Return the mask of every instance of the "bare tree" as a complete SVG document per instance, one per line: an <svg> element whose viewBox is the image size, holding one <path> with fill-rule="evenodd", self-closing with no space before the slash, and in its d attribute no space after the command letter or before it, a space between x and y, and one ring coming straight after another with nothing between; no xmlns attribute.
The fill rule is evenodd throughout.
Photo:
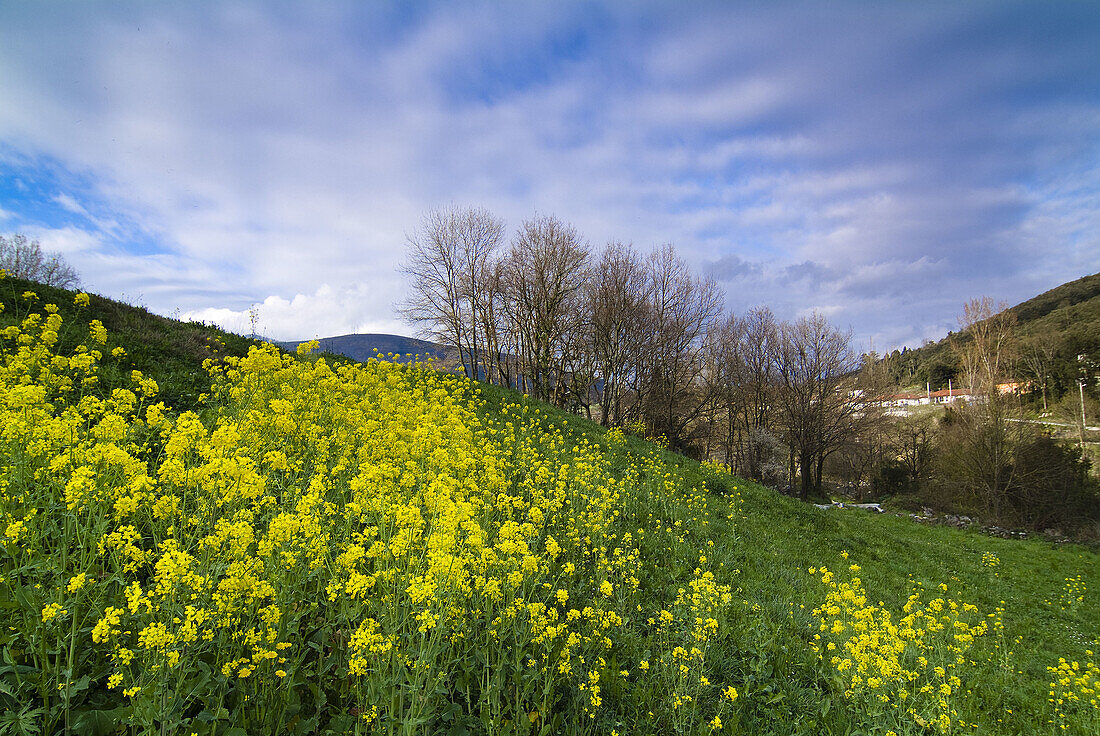
<svg viewBox="0 0 1100 736"><path fill-rule="evenodd" d="M813 494L820 495L823 466L828 457L858 430L858 422L865 414L868 402L852 378L859 363L850 348L850 336L833 328L823 316L816 313L793 322L780 325L776 364L780 382L777 404L782 414L793 456L797 462L801 484L799 495L804 499Z"/></svg>
<svg viewBox="0 0 1100 736"><path fill-rule="evenodd" d="M581 327L586 317L579 304L588 264L589 247L575 228L552 216L538 216L524 222L515 236L504 267L503 290L510 330L520 363L519 379L526 390L537 398L560 404L568 390L569 338Z"/></svg>
<svg viewBox="0 0 1100 736"><path fill-rule="evenodd" d="M57 288L70 289L79 287L80 281L74 268L66 262L60 253L43 251L39 240L28 240L25 235L15 234L10 237L0 236L0 268L15 277L38 282Z"/></svg>
<svg viewBox="0 0 1100 736"><path fill-rule="evenodd" d="M1014 451L1034 439L1037 432L1032 424L1008 421L1002 401L994 399L985 404L957 407L949 412L937 445L933 480L941 500L961 510L991 516L998 520L1005 520L1007 495L1015 484Z"/></svg>
<svg viewBox="0 0 1100 736"><path fill-rule="evenodd" d="M959 354L971 391L989 394L996 393L998 383L1007 372L1014 356L1013 331L1016 321L1015 314L1007 309L1007 305L1003 303L995 308L992 300L987 296L965 302L959 322L962 329L955 342L955 349Z"/></svg>
<svg viewBox="0 0 1100 736"><path fill-rule="evenodd" d="M1052 366L1057 348L1053 340L1033 337L1021 345L1021 357L1027 373L1040 387L1044 414L1049 411L1047 390Z"/></svg>
<svg viewBox="0 0 1100 736"><path fill-rule="evenodd" d="M773 478L775 436L770 432L774 412L776 325L770 309L761 307L752 310L742 318L731 316L719 322L708 337L706 381L710 384L709 393L714 403L714 428L723 433L720 443L726 463L743 475L762 481L765 475Z"/></svg>
<svg viewBox="0 0 1100 736"><path fill-rule="evenodd" d="M416 232L407 237L407 259L400 269L410 280L409 296L398 308L404 318L420 327L421 334L434 338L455 349L466 374L477 377L481 371L485 341L481 333L485 310L484 300L491 297L484 290L490 260L503 241L504 223L484 209L452 207L428 210Z"/></svg>
<svg viewBox="0 0 1100 736"><path fill-rule="evenodd" d="M585 296L592 323L591 346L595 364L597 395L600 405L600 420L603 425L621 424L624 420L624 403L628 389L636 375L643 351L649 303L649 284L644 264L632 247L613 241L604 249L588 283Z"/></svg>
<svg viewBox="0 0 1100 736"><path fill-rule="evenodd" d="M1014 315L1003 308L994 312L992 299L984 297L967 302L959 319L966 335L955 345L974 390L982 396L974 403L954 409L943 434L937 458L936 472L940 487L954 496L954 501L964 507L1004 519L1007 497L1014 482L1014 451L1031 440L1034 429L1021 421L1022 411L1016 394L1000 394L996 385L1006 376L1012 353L1012 330L1015 320Z"/></svg>
<svg viewBox="0 0 1100 736"><path fill-rule="evenodd" d="M888 423L886 433L889 450L905 469L910 484L916 483L923 474L930 459L935 435L935 425L931 415L925 414L897 419Z"/></svg>
<svg viewBox="0 0 1100 736"><path fill-rule="evenodd" d="M694 277L686 263L676 254L672 245L663 245L650 256L648 266L650 289L650 336L642 371L640 400L646 424L656 434L665 436L673 449L683 448L685 431L704 411L707 405L702 376L705 369L704 340L721 314L722 293L713 280Z"/></svg>
<svg viewBox="0 0 1100 736"><path fill-rule="evenodd" d="M593 405L600 406L597 356L594 349L595 340L594 335L595 331L587 301L580 294L573 303L578 312L572 329L564 335L560 351L559 366L555 372L565 379L557 383L556 403L563 408L579 413L583 412L588 419L593 420Z"/></svg>
<svg viewBox="0 0 1100 736"><path fill-rule="evenodd" d="M477 286L478 298L475 311L479 328L479 336L482 342L480 350L485 368L485 381L505 386L511 386L516 371L514 354L512 345L508 338L504 284L504 263L500 260L493 260L486 263L484 268L480 270Z"/></svg>
<svg viewBox="0 0 1100 736"><path fill-rule="evenodd" d="M832 432L831 436L827 433L820 463L828 461L832 452L831 463L847 481L851 490L858 499L863 500L868 481L874 468L882 466L884 458L890 450L888 440L888 422L880 401L890 384L890 377L875 352L871 350L859 357L860 367L857 373L846 375L836 394L839 403L847 396L846 406L841 409L839 421L827 426Z"/></svg>
<svg viewBox="0 0 1100 736"><path fill-rule="evenodd" d="M742 336L745 328L744 322L731 314L716 324L707 336L705 353L707 392L713 401L713 409L710 413L710 429L719 447L725 464L742 472L744 467L742 427L741 417L745 410L746 375Z"/></svg>
<svg viewBox="0 0 1100 736"><path fill-rule="evenodd" d="M776 385L776 365L778 341L778 327L773 314L767 307L757 307L749 312L742 320L741 343L740 355L743 361L742 390L743 407L740 413L746 443L744 453L744 470L750 477L763 479L767 474L764 467L771 462L771 443L765 440L773 434Z"/></svg>

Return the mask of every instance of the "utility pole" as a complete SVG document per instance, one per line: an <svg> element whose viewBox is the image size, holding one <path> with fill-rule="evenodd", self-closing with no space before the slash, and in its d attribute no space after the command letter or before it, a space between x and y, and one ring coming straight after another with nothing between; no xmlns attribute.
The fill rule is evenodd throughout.
<svg viewBox="0 0 1100 736"><path fill-rule="evenodd" d="M1085 405L1083 392L1085 381L1083 378L1078 381L1079 388L1081 415L1080 433L1079 438L1081 451L1084 452L1084 436L1086 424Z"/></svg>
<svg viewBox="0 0 1100 736"><path fill-rule="evenodd" d="M1090 377L1090 368L1095 369L1096 364L1089 360L1087 354L1079 354L1077 358L1079 365L1079 376L1078 383L1081 417L1080 432L1079 437L1081 452L1085 453L1085 444L1084 437L1087 424L1084 397L1084 388Z"/></svg>

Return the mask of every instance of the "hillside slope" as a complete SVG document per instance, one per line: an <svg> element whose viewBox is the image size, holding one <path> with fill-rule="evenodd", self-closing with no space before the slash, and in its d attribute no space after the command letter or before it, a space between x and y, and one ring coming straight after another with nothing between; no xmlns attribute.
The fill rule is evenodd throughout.
<svg viewBox="0 0 1100 736"><path fill-rule="evenodd" d="M1084 547L995 538L857 510L817 509L511 392L416 367L378 363L333 366L325 358L295 359L266 346L244 360L221 356L214 377L200 371L202 354L138 341L146 331L132 324L122 347L129 356L176 356L140 364L157 383L207 382L198 415L154 408L151 386L129 379L130 358L109 355L122 334L90 334L81 326L122 308L58 291L25 298L23 285L0 282L6 329L0 339L0 645L0 710L42 732L114 733L119 726L199 734L321 733L774 734L1096 733L1100 718L1095 696L1100 615L1100 557ZM216 343L220 335L201 326L156 323L161 329ZM105 366L93 382L79 345L100 345ZM73 305L72 320L50 318L49 303Z"/></svg>
<svg viewBox="0 0 1100 736"><path fill-rule="evenodd" d="M1100 272L1061 285L1028 300L1012 308L1018 318L1020 325L1032 330L1044 326L1042 320L1053 313L1062 312L1055 317L1066 315L1079 319L1085 324L1090 324L1100 320ZM1079 305L1080 309L1072 310Z"/></svg>
<svg viewBox="0 0 1100 736"><path fill-rule="evenodd" d="M59 334L58 349L63 352L71 350L86 339L86 326L91 319L100 320L110 336L110 343L100 367L100 379L108 391L127 382L129 372L135 369L156 377L160 387L159 399L169 406L181 410L195 408L200 395L209 389L209 378L202 369L203 360L245 355L250 347L262 343L197 322L183 322L155 315L144 308L92 294L88 295L88 306L74 304L75 293L12 277L0 278L0 301L7 306L0 314L0 328L17 325L26 310L55 304L65 325ZM124 345L125 357L111 356L110 348ZM33 298L23 297L28 293L34 294Z"/></svg>
<svg viewBox="0 0 1100 736"><path fill-rule="evenodd" d="M1026 352L1031 344L1040 344L1050 352L1051 371L1049 388L1056 398L1075 385L1078 370L1077 355L1087 355L1100 362L1100 272L1061 285L1010 308L1016 320L1013 337L1020 350ZM965 343L969 337L964 333L950 334L945 338L917 349L895 351L884 359L888 364L896 383L903 385L921 385L930 382L933 389L945 388L949 378L958 380L959 366L954 350L953 342ZM1017 369L1023 378L1028 369L1022 360Z"/></svg>

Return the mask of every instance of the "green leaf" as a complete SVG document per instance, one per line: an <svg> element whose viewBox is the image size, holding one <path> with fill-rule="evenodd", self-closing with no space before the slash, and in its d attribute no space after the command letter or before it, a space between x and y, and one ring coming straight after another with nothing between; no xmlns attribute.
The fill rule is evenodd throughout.
<svg viewBox="0 0 1100 736"><path fill-rule="evenodd" d="M344 734L354 732L357 719L349 714L339 714L332 717L322 733L340 734L341 736Z"/></svg>
<svg viewBox="0 0 1100 736"><path fill-rule="evenodd" d="M300 719L294 722L291 732L296 735L304 736L308 734L316 734L318 726L318 719L316 715L306 719Z"/></svg>
<svg viewBox="0 0 1100 736"><path fill-rule="evenodd" d="M86 710L76 712L75 717L72 722L72 730L79 736L106 736L117 732L130 716L132 709L128 706L107 710Z"/></svg>

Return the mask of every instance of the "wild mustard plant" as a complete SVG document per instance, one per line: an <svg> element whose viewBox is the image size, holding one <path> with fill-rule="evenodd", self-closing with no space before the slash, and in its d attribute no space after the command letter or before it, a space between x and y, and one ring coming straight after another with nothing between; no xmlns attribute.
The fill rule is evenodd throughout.
<svg viewBox="0 0 1100 736"><path fill-rule="evenodd" d="M1082 575L1078 575L1065 578L1062 590L1057 600L1046 600L1047 605L1055 606L1064 611L1074 611L1084 602L1087 589L1083 579Z"/></svg>
<svg viewBox="0 0 1100 736"><path fill-rule="evenodd" d="M1060 658L1057 665L1047 667L1051 677L1049 697L1054 709L1054 717L1052 722L1059 733L1097 733L1100 729L1100 666L1095 657L1094 650L1088 649L1081 661Z"/></svg>
<svg viewBox="0 0 1100 736"><path fill-rule="evenodd" d="M970 660L967 655L974 643L999 622L998 614L982 617L975 606L947 597L948 587L944 583L931 592L918 583L897 617L887 608L870 600L859 575L860 565L851 563L839 573L824 567L809 569L810 574L818 577L825 588L825 601L813 611L815 622L812 647L832 671L835 685L860 713L875 723L886 723L904 732L910 724L948 734L961 725L955 703L963 688Z"/></svg>
<svg viewBox="0 0 1100 736"><path fill-rule="evenodd" d="M182 733L316 731L430 732L457 721L484 732L592 733L604 724L630 722L632 732L710 730L735 721L736 689L709 669L707 654L724 625L730 589L706 563L711 506L732 503L686 483L656 455L640 456L626 468L613 467L600 444L573 440L535 407L513 403L492 419L482 416L478 391L470 382L413 364L339 365L263 346L243 357L207 361L212 384L202 410L175 413L157 401L157 382L133 370L126 388L103 389L97 378L101 360L126 360L100 321L88 322L84 341L69 355L53 350L64 327L57 311L24 294L25 319L0 335L0 594L16 606L4 609L4 653L19 673L18 702L34 703L40 731L64 730L96 705L123 724ZM693 549L700 562L679 593L666 598L659 562ZM655 683L668 680L681 700L649 701ZM673 617L650 626L640 623L660 611ZM654 682L643 676L651 660Z"/></svg>

